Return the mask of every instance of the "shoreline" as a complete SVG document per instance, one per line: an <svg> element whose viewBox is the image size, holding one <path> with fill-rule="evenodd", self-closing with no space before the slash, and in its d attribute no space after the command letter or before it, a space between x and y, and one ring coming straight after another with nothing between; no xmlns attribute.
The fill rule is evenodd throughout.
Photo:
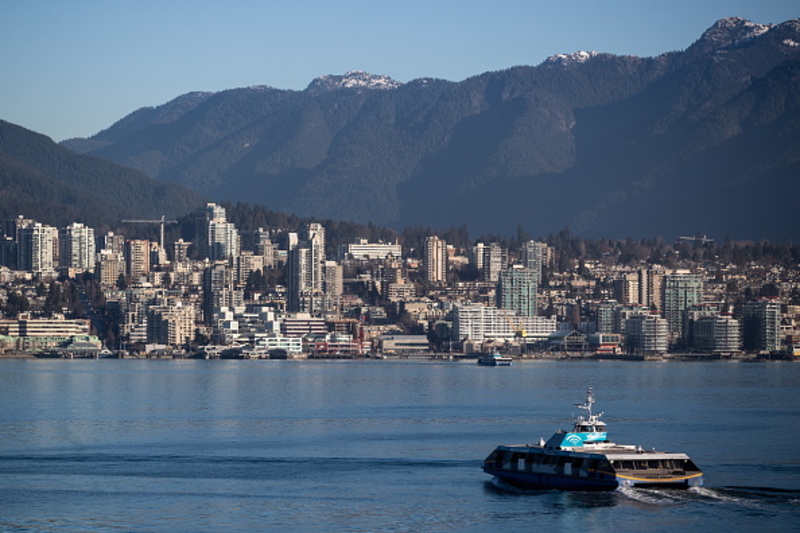
<svg viewBox="0 0 800 533"><path fill-rule="evenodd" d="M601 362L618 361L641 363L664 362L770 362L777 361L796 362L800 360L789 356L775 357L760 357L756 354L745 354L735 357L722 357L715 354L677 353L655 358L643 358L639 356L622 355L614 357L590 355L568 354L534 354L523 356L513 356L514 362L539 361L554 361L558 362L593 361ZM323 357L311 357L305 356L291 357L286 360L309 361L361 361L365 360L388 361L413 360L441 361L474 363L477 359L458 355L433 354L399 356ZM17 352L0 354L0 360L16 360L20 359L37 360L60 360L82 359L89 360L112 359L149 360L168 360L179 359L190 360L195 359L190 357L159 357L149 356L107 357L100 358L92 357L64 357L42 356L34 354ZM216 357L209 360L240 360ZM272 360L271 359L241 359L242 360Z"/></svg>

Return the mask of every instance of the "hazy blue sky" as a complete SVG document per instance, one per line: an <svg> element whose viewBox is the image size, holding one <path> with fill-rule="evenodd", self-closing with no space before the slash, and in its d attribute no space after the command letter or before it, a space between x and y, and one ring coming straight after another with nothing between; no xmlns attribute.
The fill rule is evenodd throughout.
<svg viewBox="0 0 800 533"><path fill-rule="evenodd" d="M330 0L254 1L160 0L0 0L0 118L58 139L93 135L139 107L159 105L191 90L213 91L253 85L267 85L284 89L304 89L315 76L359 70L388 75L401 82L422 77L437 77L457 81L484 72L519 65L537 65L550 55L583 50L645 56L686 48L720 17L740 16L759 23L777 23L800 17L800 0L621 0L560 2L531 0Z"/></svg>

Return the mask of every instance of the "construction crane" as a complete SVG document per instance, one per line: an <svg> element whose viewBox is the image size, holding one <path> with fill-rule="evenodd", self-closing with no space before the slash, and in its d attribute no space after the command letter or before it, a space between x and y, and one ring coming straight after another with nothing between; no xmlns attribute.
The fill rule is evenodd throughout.
<svg viewBox="0 0 800 533"><path fill-rule="evenodd" d="M161 219L153 220L146 220L126 219L122 220L122 223L149 223L160 224L160 245L162 250L164 250L165 240L165 224L176 224L179 222L176 220L166 220L164 215L162 215Z"/></svg>

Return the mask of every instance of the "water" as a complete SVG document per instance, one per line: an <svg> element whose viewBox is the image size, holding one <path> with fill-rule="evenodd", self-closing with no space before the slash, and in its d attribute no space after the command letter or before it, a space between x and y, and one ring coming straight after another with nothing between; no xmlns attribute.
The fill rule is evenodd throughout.
<svg viewBox="0 0 800 533"><path fill-rule="evenodd" d="M798 449L800 365L789 363L522 362L511 367L480 367L472 363L412 361L275 361L1 360L0 365L0 530L71 531L232 531L255 530L312 531L528 531L539 527L571 531L669 531L723 526L730 531L798 530L800 519L800 453ZM705 487L688 491L628 490L601 494L513 490L481 472L481 461L498 444L534 442L565 426L591 385L613 441L688 453L705 472Z"/></svg>

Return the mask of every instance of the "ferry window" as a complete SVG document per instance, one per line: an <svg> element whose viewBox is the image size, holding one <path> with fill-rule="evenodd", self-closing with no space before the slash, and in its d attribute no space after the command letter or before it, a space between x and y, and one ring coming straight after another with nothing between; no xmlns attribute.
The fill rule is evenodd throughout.
<svg viewBox="0 0 800 533"><path fill-rule="evenodd" d="M648 467L652 469L657 469L661 468L661 466L660 461L656 460L651 460L649 461L648 462Z"/></svg>
<svg viewBox="0 0 800 533"><path fill-rule="evenodd" d="M595 429L599 432L605 432L606 430L605 426L600 425Z"/></svg>
<svg viewBox="0 0 800 533"><path fill-rule="evenodd" d="M630 470L634 468L633 466L633 462L631 461L622 461L622 469Z"/></svg>

